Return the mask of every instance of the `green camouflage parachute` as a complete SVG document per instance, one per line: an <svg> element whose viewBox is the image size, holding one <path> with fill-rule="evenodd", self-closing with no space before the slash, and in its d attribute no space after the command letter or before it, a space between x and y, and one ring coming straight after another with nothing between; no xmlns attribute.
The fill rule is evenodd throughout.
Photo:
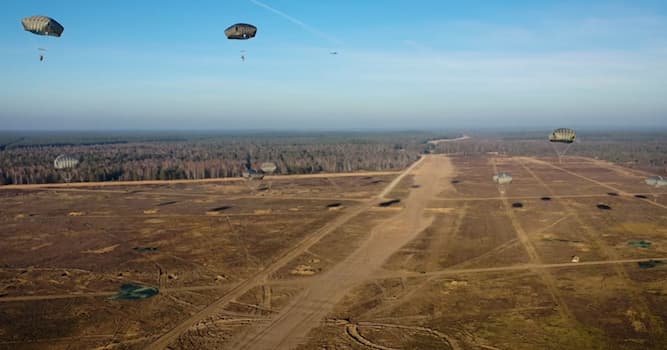
<svg viewBox="0 0 667 350"><path fill-rule="evenodd" d="M30 16L22 19L21 22L25 30L37 35L51 36L60 37L64 31L64 27L59 23L55 20L49 17L45 16Z"/></svg>
<svg viewBox="0 0 667 350"><path fill-rule="evenodd" d="M237 23L227 28L224 32L227 38L229 39L242 40L246 40L255 37L257 32L257 28L250 24L241 23Z"/></svg>

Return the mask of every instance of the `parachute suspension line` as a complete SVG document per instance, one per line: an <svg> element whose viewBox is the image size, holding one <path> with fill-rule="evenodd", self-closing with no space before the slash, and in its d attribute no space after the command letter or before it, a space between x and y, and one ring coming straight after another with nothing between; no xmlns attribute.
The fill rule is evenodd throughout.
<svg viewBox="0 0 667 350"><path fill-rule="evenodd" d="M562 158L565 154L571 145L572 144L568 144L565 149L561 152L559 149L559 146L553 143L551 143L551 146L555 153L556 153L559 165L561 162L562 164Z"/></svg>
<svg viewBox="0 0 667 350"><path fill-rule="evenodd" d="M40 47L41 49L40 42L37 41L37 37L32 35L30 35L30 48L32 52L37 52L41 62L42 59L43 61L44 54L45 53L40 50Z"/></svg>
<svg viewBox="0 0 667 350"><path fill-rule="evenodd" d="M574 143L568 143L566 147L562 153L563 157L566 154L569 149L573 144Z"/></svg>
<svg viewBox="0 0 667 350"><path fill-rule="evenodd" d="M557 148L554 143L550 143L550 145L553 151L556 153L559 164L561 161L561 157L559 152Z"/></svg>

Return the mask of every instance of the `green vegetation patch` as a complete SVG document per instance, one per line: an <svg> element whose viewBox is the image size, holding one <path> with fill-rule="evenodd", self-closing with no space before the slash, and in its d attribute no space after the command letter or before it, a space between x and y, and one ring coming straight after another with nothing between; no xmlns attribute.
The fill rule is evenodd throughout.
<svg viewBox="0 0 667 350"><path fill-rule="evenodd" d="M131 284L123 284L120 289L119 293L115 295L112 299L125 299L129 300L146 299L158 294L160 290L157 288Z"/></svg>
<svg viewBox="0 0 667 350"><path fill-rule="evenodd" d="M638 266L643 269L653 268L659 266L661 266L665 264L665 262L660 260L654 260L650 259L652 260L642 261L638 262Z"/></svg>
<svg viewBox="0 0 667 350"><path fill-rule="evenodd" d="M158 247L138 246L133 248L134 250L142 252L146 252L159 251L159 247Z"/></svg>
<svg viewBox="0 0 667 350"><path fill-rule="evenodd" d="M578 240L572 240L557 238L545 238L542 240L547 241L559 242L570 243L582 243L582 241Z"/></svg>
<svg viewBox="0 0 667 350"><path fill-rule="evenodd" d="M647 248L651 247L652 243L653 242L642 240L633 240L628 242L628 245L635 247L643 248Z"/></svg>
<svg viewBox="0 0 667 350"><path fill-rule="evenodd" d="M399 199L393 199L391 200L390 200L383 202L379 204L379 207L389 207L395 204L397 204L401 202L401 200Z"/></svg>

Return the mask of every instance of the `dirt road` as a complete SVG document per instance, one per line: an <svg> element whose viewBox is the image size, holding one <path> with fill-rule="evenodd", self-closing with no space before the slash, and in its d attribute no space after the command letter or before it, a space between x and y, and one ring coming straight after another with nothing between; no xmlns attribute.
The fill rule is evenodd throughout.
<svg viewBox="0 0 667 350"><path fill-rule="evenodd" d="M431 224L432 218L423 215L426 203L451 184L448 179L453 172L449 159L444 157L426 156L421 163L410 169L420 187L412 189L404 204L405 208L394 216L375 227L365 242L347 258L330 270L312 280L310 284L305 286L305 291L299 295L284 309L267 323L260 324L230 347L236 349L290 349L304 341L309 331L316 327L342 298L353 288L374 277L386 260L396 251L416 237L419 233Z"/></svg>
<svg viewBox="0 0 667 350"><path fill-rule="evenodd" d="M311 235L310 235L298 244L291 250L287 252L265 269L257 273L250 278L240 283L229 292L222 297L174 327L168 332L162 335L146 348L148 350L156 350L165 348L182 334L202 320L214 315L218 312L223 309L225 305L240 297L254 287L265 284L270 275L300 255L325 236L338 228L353 218L371 208L377 202L377 198L372 198L346 210L343 214L331 221ZM398 176L403 175L424 161L423 157ZM382 193L389 193L398 182L392 181L384 190Z"/></svg>

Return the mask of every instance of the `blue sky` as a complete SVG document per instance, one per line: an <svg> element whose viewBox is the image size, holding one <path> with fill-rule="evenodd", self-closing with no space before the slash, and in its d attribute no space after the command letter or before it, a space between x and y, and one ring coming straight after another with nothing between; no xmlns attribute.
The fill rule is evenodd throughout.
<svg viewBox="0 0 667 350"><path fill-rule="evenodd" d="M469 1L341 0L133 1L61 1L23 0L4 3L0 16L0 120L1 129L342 129L390 128L431 129L522 126L526 128L632 126L667 127L667 1ZM50 15L66 27L62 38L38 37L22 30L20 18L38 14ZM235 22L251 22L259 27L257 38L245 41L228 41L222 31ZM45 61L38 62L38 46L48 48ZM247 61L240 62L240 51L246 50Z"/></svg>

